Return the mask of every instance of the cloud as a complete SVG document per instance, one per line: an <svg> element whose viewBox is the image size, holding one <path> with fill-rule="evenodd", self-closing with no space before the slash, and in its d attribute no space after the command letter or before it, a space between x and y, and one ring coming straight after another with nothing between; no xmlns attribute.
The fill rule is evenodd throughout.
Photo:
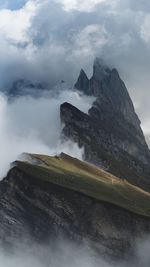
<svg viewBox="0 0 150 267"><path fill-rule="evenodd" d="M98 56L102 57L110 66L118 68L121 75L126 84L133 99L138 113L142 121L143 130L148 125L149 117L149 72L150 66L149 27L150 21L149 17L150 9L150 4L145 0L134 1L124 0L102 1L94 0L80 1L76 0L72 1L64 0L45 0L41 1L35 0L29 0L18 10L0 9L0 39L1 43L0 48L0 55L1 59L0 66L0 88L3 89L11 85L13 81L20 78L38 81L52 85L56 84L61 80L66 80L72 85L74 84L81 68L84 68L88 75L90 76L92 72L93 57Z"/></svg>
<svg viewBox="0 0 150 267"><path fill-rule="evenodd" d="M64 152L82 160L83 150L79 149L77 145L69 141L62 144L60 138L62 127L60 119L60 104L67 101L73 104L85 112L87 112L91 105L93 100L85 96L78 95L78 92L74 92L67 90L63 90L54 94L50 92L45 95L38 98L28 97L20 97L16 99L9 101L6 96L0 94L0 165L0 178L4 177L12 161L16 160L19 155L24 152L37 153L52 155L55 155Z"/></svg>
<svg viewBox="0 0 150 267"><path fill-rule="evenodd" d="M71 56L76 59L81 57L81 53L86 59L86 57L89 58L89 54L90 56L91 54L93 59L95 56L95 50L96 52L98 48L100 52L100 48L104 47L107 43L108 37L104 27L99 26L101 25L95 24L91 24L85 27L85 28L74 35L73 34L74 44L75 50L74 48Z"/></svg>
<svg viewBox="0 0 150 267"><path fill-rule="evenodd" d="M9 9L4 9L0 10L0 32L1 37L2 37L11 44L11 42L13 43L17 43L21 42L23 43L29 41L27 31L30 26L30 20L35 14L36 6L32 3L34 2L28 2L24 7L18 10L13 10L13 11Z"/></svg>
<svg viewBox="0 0 150 267"><path fill-rule="evenodd" d="M29 244L30 249L27 248L27 246L21 245L10 254L2 251L0 253L0 266L11 267L19 266L26 267L30 267L34 266L39 267L74 267L78 266L95 267L113 267L105 262L104 260L99 257L94 255L96 254L89 247L84 244L80 245L63 239L59 240L55 239L57 240L53 240L53 243L48 246L44 246L36 244Z"/></svg>
<svg viewBox="0 0 150 267"><path fill-rule="evenodd" d="M150 14L147 14L144 19L143 24L141 26L141 36L146 43L148 44L150 41L150 35L149 31L150 23Z"/></svg>
<svg viewBox="0 0 150 267"><path fill-rule="evenodd" d="M111 262L110 259L105 259L93 250L88 242L77 243L60 237L56 237L56 239L51 242L47 245L43 245L31 242L26 240L27 244L24 242L18 244L14 243L14 246L9 254L6 250L0 249L0 266L11 267L19 266L26 267L30 267L34 266L39 267L75 267L77 266L86 267L131 267L135 266L140 267L149 267L150 259L150 242L149 238L138 240L135 245L136 249L135 259L131 258L124 261L119 262Z"/></svg>
<svg viewBox="0 0 150 267"><path fill-rule="evenodd" d="M81 11L85 11L89 12L96 8L96 5L101 3L104 2L109 1L107 0L83 0L82 2L79 0L71 0L73 1L67 0L57 0L58 3L61 3L66 11L76 10Z"/></svg>

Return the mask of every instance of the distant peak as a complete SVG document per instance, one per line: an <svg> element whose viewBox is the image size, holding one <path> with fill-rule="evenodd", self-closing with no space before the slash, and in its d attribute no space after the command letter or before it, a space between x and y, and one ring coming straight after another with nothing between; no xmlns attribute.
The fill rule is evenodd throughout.
<svg viewBox="0 0 150 267"><path fill-rule="evenodd" d="M81 78L81 77L86 79L87 81L88 79L87 75L83 69L82 70L81 68L79 77Z"/></svg>
<svg viewBox="0 0 150 267"><path fill-rule="evenodd" d="M87 76L83 68L82 70L81 68L80 73L81 74L83 74Z"/></svg>

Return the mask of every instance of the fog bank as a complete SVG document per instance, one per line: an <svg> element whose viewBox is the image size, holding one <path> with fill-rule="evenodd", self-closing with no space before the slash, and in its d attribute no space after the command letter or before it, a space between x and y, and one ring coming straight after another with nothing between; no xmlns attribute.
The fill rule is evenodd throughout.
<svg viewBox="0 0 150 267"><path fill-rule="evenodd" d="M98 255L86 241L81 244L61 238L55 239L57 240L53 240L47 245L42 245L29 242L28 246L18 243L15 248L11 251L7 252L1 249L0 252L0 267L14 267L18 266L25 267L34 267L32 266L41 267L78 267L76 266L85 267L136 267L134 266L141 267L150 267L150 240L149 238L138 240L135 245L136 251L136 255L135 260L129 258L124 261L119 261L115 263L111 262L110 259L103 259L102 256Z"/></svg>
<svg viewBox="0 0 150 267"><path fill-rule="evenodd" d="M63 152L67 153L72 156L82 159L83 150L78 148L77 144L75 144L70 141L62 144L60 138L62 127L60 119L60 106L63 102L67 101L73 104L85 112L87 112L91 105L93 100L74 91L64 90L60 92L48 92L44 95L37 98L31 96L14 98L10 100L4 95L0 93L0 177L3 178L9 168L10 163L15 160L16 160L19 155L24 152L33 153L38 153L42 154L53 155Z"/></svg>

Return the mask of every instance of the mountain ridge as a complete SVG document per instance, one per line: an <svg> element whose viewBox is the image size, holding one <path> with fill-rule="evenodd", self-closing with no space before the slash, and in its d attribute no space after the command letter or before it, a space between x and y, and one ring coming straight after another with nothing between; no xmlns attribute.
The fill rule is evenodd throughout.
<svg viewBox="0 0 150 267"><path fill-rule="evenodd" d="M63 138L70 139L76 142L80 147L84 147L85 151L85 160L92 162L108 170L121 178L124 178L136 185L141 187L145 190L150 191L150 151L147 144L142 130L140 126L141 123L136 113L131 99L123 81L121 79L117 70L101 66L97 58L93 68L93 75L91 79L88 79L85 73L81 71L77 82L74 87L85 94L94 96L96 99L89 111L85 114L74 109L72 105L62 104L60 108L60 114L62 122L65 124L62 133ZM118 172L119 166L126 166L127 172L124 169L124 174L120 169ZM131 171L135 175L128 175ZM88 80L88 86L87 83L87 78Z"/></svg>
<svg viewBox="0 0 150 267"><path fill-rule="evenodd" d="M75 88L88 96L93 95L96 99L87 114L67 102L60 104L60 116L63 127L61 137L62 141L70 139L84 149L84 158L86 162L82 162L63 153L59 156L49 157L45 155L25 154L22 161L16 161L12 166L7 175L0 183L0 243L2 247L10 248L15 242L22 242L26 237L40 244L48 244L49 240L55 240L59 235L84 245L84 241L96 252L107 260L112 259L117 263L124 258L128 263L128 259L137 260L136 247L137 241L150 234L150 153L140 126L140 121L135 112L134 107L124 83L121 79L117 70L108 68L102 61L96 58L93 68L93 75L90 80L82 69ZM140 262L132 266L141 266ZM35 87L30 82L30 88Z"/></svg>
<svg viewBox="0 0 150 267"><path fill-rule="evenodd" d="M35 242L42 244L47 244L51 240L62 235L66 238L82 244L85 242L97 253L108 260L109 259L116 261L122 260L131 257L132 261L136 256L136 244L137 240L148 234L150 230L150 218L141 214L123 208L112 203L101 200L83 192L62 186L60 180L64 182L64 175L71 181L70 185L77 186L77 169L80 174L78 181L84 181L83 190L91 188L92 183L86 185L81 169L83 168L83 174L85 166L89 166L92 172L101 173L100 181L103 181L99 188L98 195L100 196L104 190L105 186L103 187L107 179L110 181L109 175L113 177L111 174L107 174L102 170L97 169L93 166L63 154L61 156L49 157L42 155L30 155L26 162L17 162L13 165L6 178L0 182L0 238L2 246L9 247L15 242L22 241L26 234L26 239L31 238ZM137 191L135 187L131 185L132 191L131 196L128 190L124 194L119 194L115 191L119 203L123 196L123 203L128 203L129 194L131 198L130 205L137 209L135 201L136 197L136 192L141 195L148 196L148 204L149 202L149 194L142 191ZM139 199L137 203L144 206L144 199ZM125 181L121 181L121 184L128 187L129 184ZM88 179L89 172L86 168L86 179ZM117 185L111 183L111 188ZM110 198L110 192L105 196ZM121 179L115 178L118 182ZM96 184L94 191L98 187ZM114 194L112 199L115 199Z"/></svg>
<svg viewBox="0 0 150 267"><path fill-rule="evenodd" d="M110 174L91 164L81 161L61 152L60 156L51 157L44 155L28 154L27 156L28 160L23 162L24 161L16 161L15 166L31 176L33 175L37 179L43 179L67 188L73 190L78 191L98 200L106 201L119 206L133 212L143 216L150 217L150 205L149 210L143 211L146 209L146 200L148 205L150 202L150 194L139 188L130 184L126 180L122 180ZM141 198L140 202L136 204L136 198L133 197L137 195ZM126 205L126 204L131 197L131 207ZM110 197L112 193L113 197L109 201L109 195ZM132 207L132 202L135 203L135 207ZM142 207L138 209L138 205L142 205ZM129 191L133 192L130 197ZM119 201L115 202L118 196ZM44 170L48 171L44 175ZM88 186L86 185L86 181L88 181ZM95 188L94 183L97 183L96 187ZM39 173L43 171L43 175ZM66 178L63 178L65 174ZM81 184L83 179L83 185ZM121 200L121 197L125 199ZM124 196L128 195L128 197Z"/></svg>

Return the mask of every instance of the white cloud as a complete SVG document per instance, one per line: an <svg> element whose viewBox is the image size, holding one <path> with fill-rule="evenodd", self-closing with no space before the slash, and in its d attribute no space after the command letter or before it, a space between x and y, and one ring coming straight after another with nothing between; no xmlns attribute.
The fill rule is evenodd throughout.
<svg viewBox="0 0 150 267"><path fill-rule="evenodd" d="M19 10L0 10L0 87L10 84L15 80L21 78L54 84L61 80L67 80L73 84L76 80L80 69L84 68L90 75L92 70L93 57L98 56L103 57L111 66L115 66L120 72L135 102L140 102L138 110L140 116L142 120L149 118L149 111L143 103L148 100L149 92L150 48L148 44L150 39L149 32L149 22L150 4L146 0L140 1L117 0L107 1L77 1L45 0L41 1L37 0L29 0L24 7Z"/></svg>
<svg viewBox="0 0 150 267"><path fill-rule="evenodd" d="M74 242L67 241L62 239L57 241L53 239L53 245L50 241L50 245L44 246L37 244L29 244L28 247L23 245L24 244L19 245L18 249L15 249L13 253L7 253L0 250L0 266L11 267L21 266L24 267L30 267L34 266L39 267L69 267L83 266L90 267L113 267L113 265L109 264L99 257L94 252L88 245L84 244L77 244Z"/></svg>
<svg viewBox="0 0 150 267"><path fill-rule="evenodd" d="M88 57L90 56L91 54L93 59L95 56L95 50L96 52L98 48L99 52L107 42L108 40L108 36L106 31L105 28L97 24L91 24L89 25L88 25L84 28L78 33L75 34L74 39L74 47L73 52L72 54L77 57L83 57L81 56Z"/></svg>
<svg viewBox="0 0 150 267"><path fill-rule="evenodd" d="M10 163L15 160L16 160L19 155L24 152L37 153L52 155L58 154L64 152L80 159L82 159L83 150L79 149L77 145L69 141L63 144L62 144L60 140L60 136L62 128L60 120L60 106L63 102L67 101L78 107L80 109L85 112L90 108L93 100L88 97L80 96L77 92L73 92L68 90L64 90L59 93L54 95L50 92L45 95L38 98L28 97L22 97L15 99L10 102L8 100L4 95L0 95L0 178L4 177L4 176L9 168Z"/></svg>
<svg viewBox="0 0 150 267"><path fill-rule="evenodd" d="M150 26L150 14L149 14L144 17L144 21L142 25L141 26L141 36L146 43L149 43L150 41L150 30L149 32Z"/></svg>
<svg viewBox="0 0 150 267"><path fill-rule="evenodd" d="M19 42L26 42L30 40L28 40L28 36L27 29L30 27L31 23L31 19L35 14L36 8L37 8L33 1L29 1L24 7L18 10L2 9L0 11L0 36L9 41L12 42L18 43Z"/></svg>
<svg viewBox="0 0 150 267"><path fill-rule="evenodd" d="M65 10L68 11L75 10L82 11L86 11L88 12L93 10L97 4L99 4L107 1L109 0L81 0L83 1L77 0L55 0L58 2L62 3L64 7Z"/></svg>

